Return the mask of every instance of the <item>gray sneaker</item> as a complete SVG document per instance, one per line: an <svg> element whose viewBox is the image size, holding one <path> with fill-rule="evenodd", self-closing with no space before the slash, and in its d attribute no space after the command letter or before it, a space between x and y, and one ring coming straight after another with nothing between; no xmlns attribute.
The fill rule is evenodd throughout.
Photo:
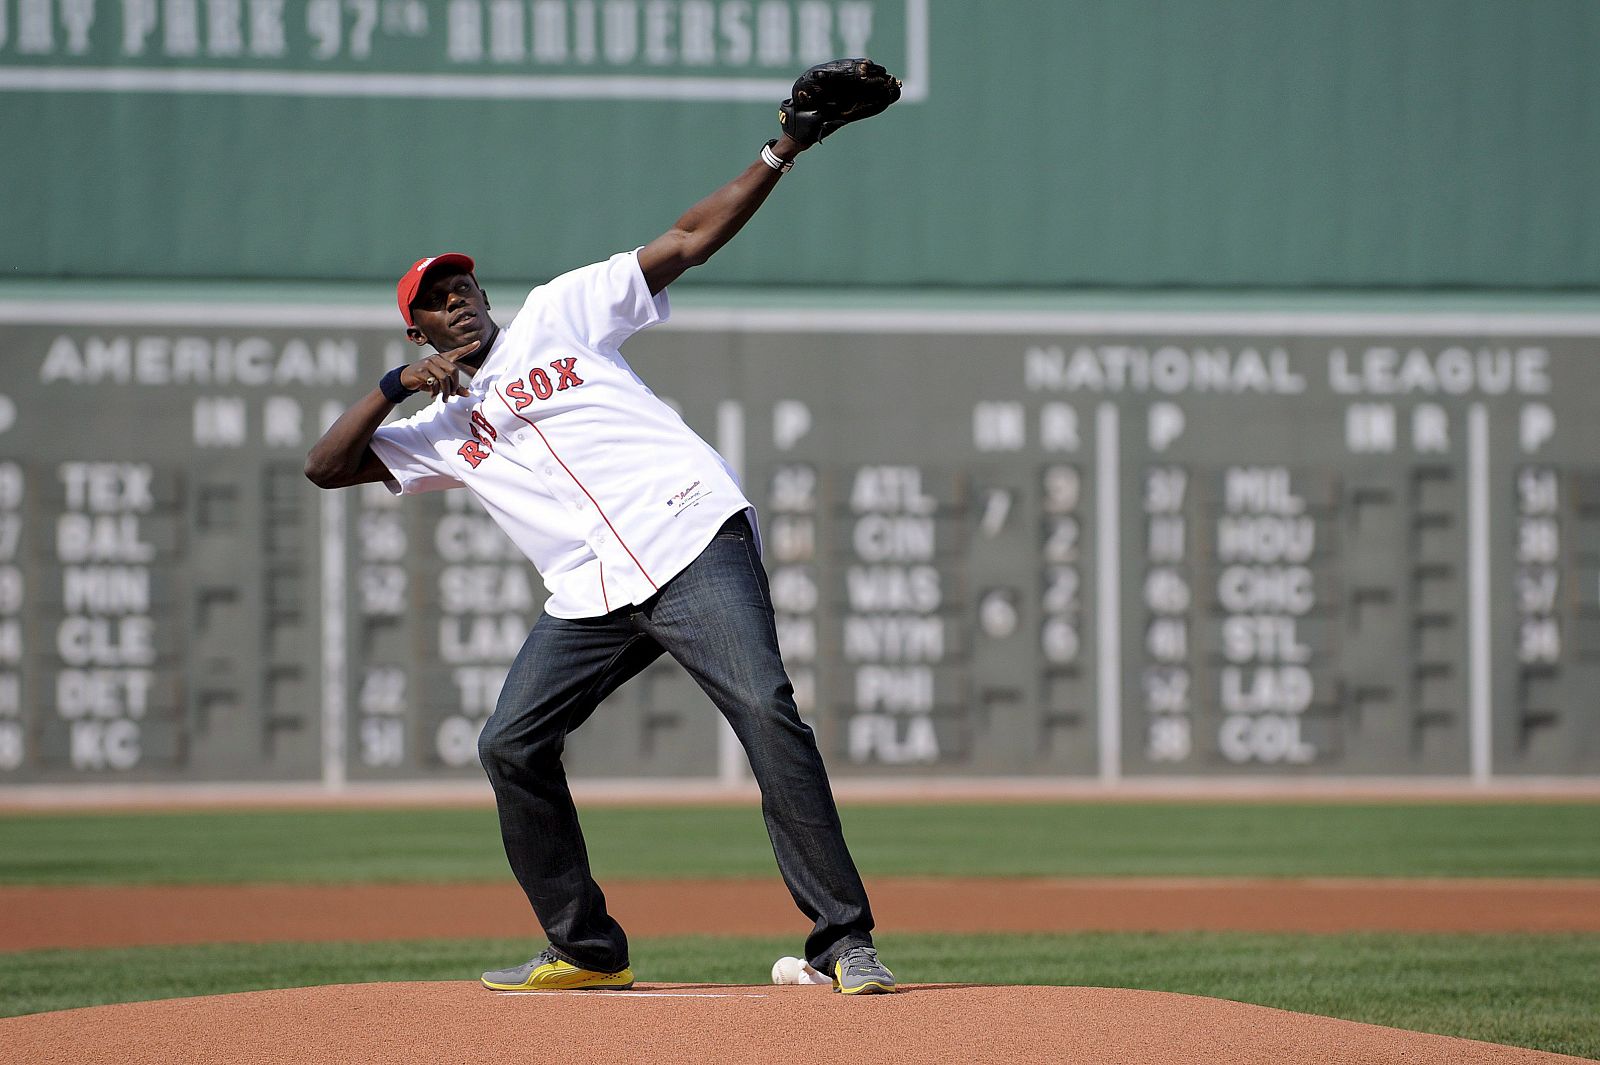
<svg viewBox="0 0 1600 1065"><path fill-rule="evenodd" d="M896 989L895 977L879 960L876 950L871 947L860 946L847 949L834 962L834 990L845 995L891 993Z"/></svg>
<svg viewBox="0 0 1600 1065"><path fill-rule="evenodd" d="M552 951L547 950L528 962L516 967L482 973L481 980L484 986L493 990L508 991L537 990L627 990L633 986L634 980L631 968L625 968L618 972L608 973L585 970L556 957Z"/></svg>

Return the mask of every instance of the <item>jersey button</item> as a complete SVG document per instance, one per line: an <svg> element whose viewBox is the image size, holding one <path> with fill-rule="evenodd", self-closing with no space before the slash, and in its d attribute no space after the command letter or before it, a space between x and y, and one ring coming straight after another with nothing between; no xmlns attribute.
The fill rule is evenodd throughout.
<svg viewBox="0 0 1600 1065"><path fill-rule="evenodd" d="M547 465L543 471L546 476L553 476L554 472L553 467Z"/></svg>

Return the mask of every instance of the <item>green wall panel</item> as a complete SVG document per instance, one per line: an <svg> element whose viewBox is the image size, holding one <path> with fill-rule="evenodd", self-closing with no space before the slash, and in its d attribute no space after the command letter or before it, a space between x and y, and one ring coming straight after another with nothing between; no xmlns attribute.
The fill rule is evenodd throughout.
<svg viewBox="0 0 1600 1065"><path fill-rule="evenodd" d="M218 1L0 0L0 234L9 276L387 279L418 255L453 247L476 253L489 277L541 278L656 236L693 201L736 172L775 129L773 102L818 49L866 38L869 52L912 78L912 99L808 154L746 234L695 278L720 283L852 285L1591 288L1600 285L1600 73L1600 9L1585 0L1092 0L979 4L970 0L611 0L350 0ZM452 23L475 12L486 22L522 14L524 59L494 58L495 34L479 35L490 56L452 61ZM565 18L565 61L541 61L537 18ZM282 55L249 56L253 12L283 31ZM607 55L609 18L634 27L632 58ZM126 11L155 13L138 55L128 54ZM341 17L337 53L319 60L325 38L308 31L332 10ZM592 11L599 27L593 61L580 63L577 24ZM231 56L226 18L213 42L211 12L239 12L242 55ZM195 56L185 56L182 12L197 10ZM763 18L791 35L763 54ZM752 34L746 56L727 29L741 24ZM819 18L828 32L817 43L801 37ZM86 10L94 20L75 31L69 16ZM692 28L714 18L712 37Z"/></svg>

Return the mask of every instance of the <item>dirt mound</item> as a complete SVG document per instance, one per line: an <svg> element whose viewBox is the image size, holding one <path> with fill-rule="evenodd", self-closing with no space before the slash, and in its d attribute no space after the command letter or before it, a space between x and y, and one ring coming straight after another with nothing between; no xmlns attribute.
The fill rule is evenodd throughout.
<svg viewBox="0 0 1600 1065"><path fill-rule="evenodd" d="M716 1062L720 1065L776 1065L803 1060L937 1063L1016 1062L1148 1065L1184 1062L1451 1065L1579 1062L1583 1059L1190 996L1103 988L922 985L899 994L847 1000L818 987L640 984L633 992L496 994L464 981L330 986L94 1007L0 1020L0 1062L32 1065L224 1061L246 1065L306 1065L319 1062L464 1063L479 1065L503 1061L612 1062Z"/></svg>

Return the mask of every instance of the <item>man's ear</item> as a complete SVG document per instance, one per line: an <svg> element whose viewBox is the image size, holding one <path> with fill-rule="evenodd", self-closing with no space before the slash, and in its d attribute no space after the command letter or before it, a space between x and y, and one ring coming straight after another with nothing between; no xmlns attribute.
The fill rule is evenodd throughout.
<svg viewBox="0 0 1600 1065"><path fill-rule="evenodd" d="M483 298L485 309L490 309L490 305L488 297L487 290L480 287L480 292Z"/></svg>
<svg viewBox="0 0 1600 1065"><path fill-rule="evenodd" d="M420 346L426 345L428 342L425 336L419 328L415 326L407 327L406 334L407 338L414 344Z"/></svg>

